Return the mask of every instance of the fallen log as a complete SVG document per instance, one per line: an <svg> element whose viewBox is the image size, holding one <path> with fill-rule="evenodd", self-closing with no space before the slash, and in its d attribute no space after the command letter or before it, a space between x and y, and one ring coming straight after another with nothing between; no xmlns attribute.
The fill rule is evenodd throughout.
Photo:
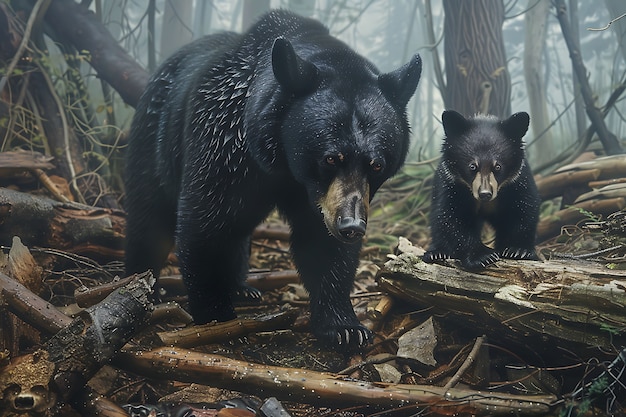
<svg viewBox="0 0 626 417"><path fill-rule="evenodd" d="M139 351L123 350L114 359L114 364L124 369L147 377L198 383L251 393L263 397L275 396L279 399L328 406L336 405L343 407L367 405L374 408L425 407L451 414L456 412L501 415L516 413L529 415L549 413L558 398L552 395L516 395L459 388L446 388L434 386L420 385L373 383L357 381L331 373L264 365L230 359L222 356L172 348L158 348L150 351Z"/></svg>
<svg viewBox="0 0 626 417"><path fill-rule="evenodd" d="M0 152L0 176L5 176L16 172L20 172L38 169L51 169L55 166L50 162L53 158L44 155L38 152L32 151L18 150L16 151Z"/></svg>
<svg viewBox="0 0 626 417"><path fill-rule="evenodd" d="M50 247L107 261L123 259L123 247L125 223L124 213L118 210L100 208L74 203L65 203L4 188L0 188L0 244L9 245L13 236L19 236L26 246Z"/></svg>
<svg viewBox="0 0 626 417"><path fill-rule="evenodd" d="M163 344L168 345L184 347L192 347L212 343L216 343L239 338L251 333L263 332L290 328L297 317L298 313L296 309L275 314L268 314L252 319L247 319L239 318L225 322L218 323L214 322L201 325L197 325L173 331L163 332L156 332Z"/></svg>
<svg viewBox="0 0 626 417"><path fill-rule="evenodd" d="M86 404L85 399L91 397L82 390L85 384L148 321L152 308L149 298L154 282L152 274L147 273L139 275L125 287L114 292L101 303L84 311L68 325L60 330L36 352L13 359L9 364L0 370L0 404L7 408L9 415L41 414L52 409L58 402L75 403L77 409L110 409L112 413L120 412L117 407L109 408L108 403L94 404ZM27 318L20 314L20 318Z"/></svg>
<svg viewBox="0 0 626 417"><path fill-rule="evenodd" d="M617 178L626 177L626 155L622 154L618 155L608 156L598 158L588 161L575 163L566 165L558 169L555 173L556 174L572 171L599 170L598 180L605 180Z"/></svg>
<svg viewBox="0 0 626 417"><path fill-rule="evenodd" d="M427 264L413 253L405 252L386 262L376 278L383 290L437 314L441 314L454 320L466 329L472 329L478 334L486 333L490 339L516 345L532 345L533 349L554 353L557 346L564 346L584 357L594 349L601 348L611 351L617 346L626 344L626 334L615 330L626 328L626 271L611 270L600 264L575 260L525 261L500 260L495 265L477 273L465 271L457 267L453 260L440 264Z"/></svg>
<svg viewBox="0 0 626 417"><path fill-rule="evenodd" d="M294 270L286 270L282 271L254 272L248 274L246 283L249 285L262 291L267 291L280 288L288 284L301 282L298 273ZM131 277L127 277L97 286L89 288L85 287L81 287L76 290L74 296L77 303L80 307L85 307L93 305L99 302L114 290L127 284ZM160 276L158 282L160 287L167 293L162 298L166 299L173 294L184 295L186 291L181 275Z"/></svg>
<svg viewBox="0 0 626 417"><path fill-rule="evenodd" d="M607 216L613 213L617 212L626 207L626 198L614 198L598 200L587 200L561 210L543 218L539 223L537 227L537 242L543 242L551 238L559 235L562 227L566 225L575 225L583 221L592 221L597 220L589 216L590 213L595 216Z"/></svg>
<svg viewBox="0 0 626 417"><path fill-rule="evenodd" d="M598 169L589 169L585 170L568 171L557 173L537 179L536 183L541 199L546 200L561 196L563 194L563 190L569 187L579 187L588 185L591 181L595 181L600 177L601 171Z"/></svg>

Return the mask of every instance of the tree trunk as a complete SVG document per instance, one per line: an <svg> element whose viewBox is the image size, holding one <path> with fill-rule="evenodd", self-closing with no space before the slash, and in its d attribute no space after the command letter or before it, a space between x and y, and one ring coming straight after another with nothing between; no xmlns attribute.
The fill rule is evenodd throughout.
<svg viewBox="0 0 626 417"><path fill-rule="evenodd" d="M545 93L546 89L543 80L543 71L542 58L544 51L546 35L547 19L550 7L550 0L528 0L528 9L525 16L526 29L525 34L524 61L524 71L529 101L529 107L531 118L531 125L534 138L541 137L541 141L531 154L533 160L540 165L546 162L555 154L551 133L549 129L550 123Z"/></svg>
<svg viewBox="0 0 626 417"><path fill-rule="evenodd" d="M507 117L511 113L510 100L511 83L507 67L502 32L504 16L504 5L502 0L477 0L473 1L455 0L444 0L443 4L445 13L444 26L444 45L447 81L444 98L446 108L454 109L468 117L478 113L492 114L501 118Z"/></svg>
<svg viewBox="0 0 626 417"><path fill-rule="evenodd" d="M587 120L584 107L584 102L580 94L576 94L575 92L580 91L580 85L576 77L573 75L574 95L575 93L574 101L576 124L576 137L581 141L587 130ZM579 21L578 12L578 0L569 0L570 8L570 19L574 41L580 51ZM572 74L576 73L572 64Z"/></svg>
<svg viewBox="0 0 626 417"><path fill-rule="evenodd" d="M73 0L56 0L51 2L45 17L46 22L61 36L69 40L77 50L81 51L85 50L89 52L90 63L97 72L99 77L107 81L120 95L125 102L134 107L147 84L149 75L119 44L91 11Z"/></svg>
<svg viewBox="0 0 626 417"><path fill-rule="evenodd" d="M600 140L607 155L614 155L624 153L617 138L613 133L609 131L604 121L603 115L599 108L595 105L594 95L591 89L587 76L587 72L580 52L575 43L572 35L572 31L567 14L564 0L554 0L556 8L556 14L559 21L564 38L568 48L576 76L580 84L581 93L585 103L585 109L590 120Z"/></svg>

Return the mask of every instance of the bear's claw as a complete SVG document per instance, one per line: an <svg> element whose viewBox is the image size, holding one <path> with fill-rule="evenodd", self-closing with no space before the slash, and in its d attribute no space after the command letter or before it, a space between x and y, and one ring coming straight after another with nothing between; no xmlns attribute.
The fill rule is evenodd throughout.
<svg viewBox="0 0 626 417"><path fill-rule="evenodd" d="M372 332L361 325L347 327L337 326L329 328L325 331L317 334L319 340L324 343L344 351L349 351L360 350L372 342Z"/></svg>
<svg viewBox="0 0 626 417"><path fill-rule="evenodd" d="M235 288L233 293L233 297L235 301L259 301L262 296L262 292L255 288L246 284L241 284Z"/></svg>

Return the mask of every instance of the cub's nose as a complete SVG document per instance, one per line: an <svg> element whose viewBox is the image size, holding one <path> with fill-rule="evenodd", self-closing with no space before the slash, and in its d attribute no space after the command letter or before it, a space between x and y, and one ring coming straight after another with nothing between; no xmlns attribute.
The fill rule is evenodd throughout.
<svg viewBox="0 0 626 417"><path fill-rule="evenodd" d="M479 197L481 201L490 201L493 195L494 194L490 191L486 190L482 190L480 191L479 192Z"/></svg>
<svg viewBox="0 0 626 417"><path fill-rule="evenodd" d="M360 238L365 234L366 228L366 222L362 219L356 219L352 217L344 217L339 219L337 228L340 235L347 241L354 241Z"/></svg>

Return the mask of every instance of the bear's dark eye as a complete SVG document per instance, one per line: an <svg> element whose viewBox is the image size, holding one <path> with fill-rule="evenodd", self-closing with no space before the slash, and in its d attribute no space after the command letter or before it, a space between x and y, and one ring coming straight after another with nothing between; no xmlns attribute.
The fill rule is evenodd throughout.
<svg viewBox="0 0 626 417"><path fill-rule="evenodd" d="M337 159L333 156L326 156L325 161L327 164L332 166L336 165L337 161Z"/></svg>
<svg viewBox="0 0 626 417"><path fill-rule="evenodd" d="M476 171L478 168L477 164L473 162L469 164L469 167L470 171Z"/></svg>
<svg viewBox="0 0 626 417"><path fill-rule="evenodd" d="M371 160L370 163L371 170L375 173L381 172L383 169L383 164L380 162L375 160Z"/></svg>
<svg viewBox="0 0 626 417"><path fill-rule="evenodd" d="M494 165L494 169L496 172L501 170L501 168L502 168L500 163L495 163Z"/></svg>

